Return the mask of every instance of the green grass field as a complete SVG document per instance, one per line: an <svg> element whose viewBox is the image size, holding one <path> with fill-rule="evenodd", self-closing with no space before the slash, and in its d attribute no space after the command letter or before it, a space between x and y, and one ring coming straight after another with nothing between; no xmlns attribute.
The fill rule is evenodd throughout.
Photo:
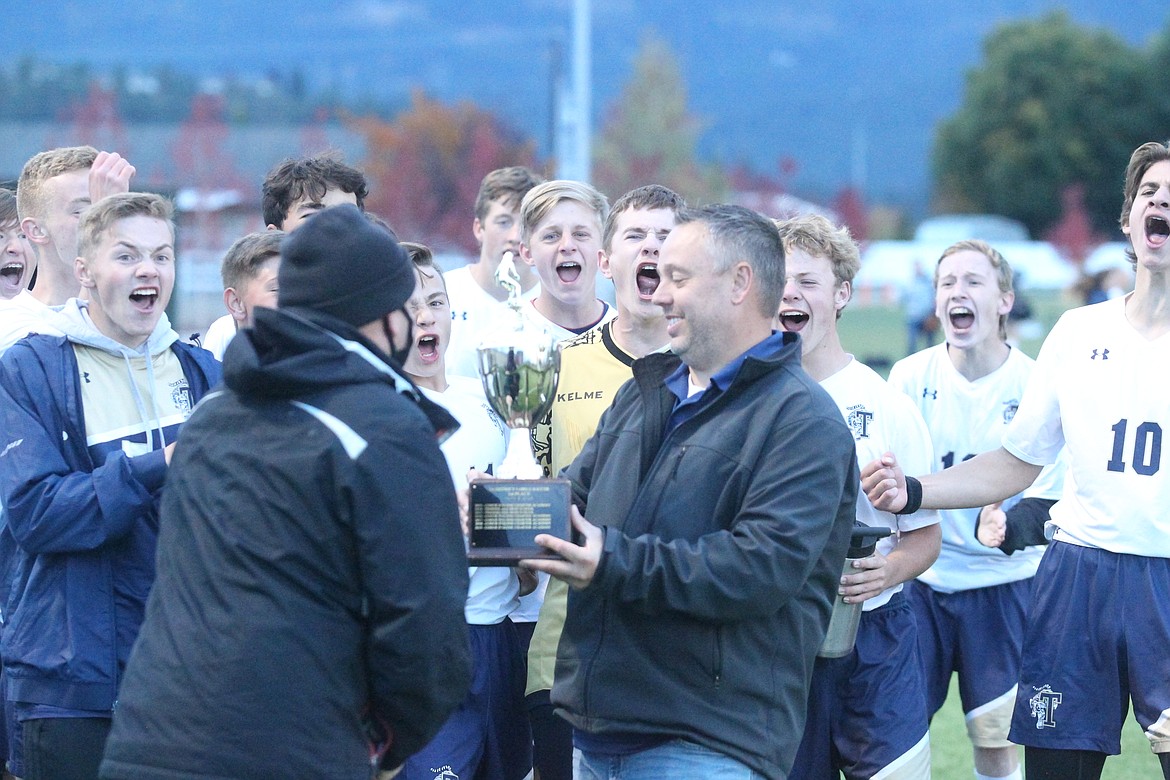
<svg viewBox="0 0 1170 780"><path fill-rule="evenodd" d="M907 337L904 316L901 309L895 306L873 306L861 307L853 304L846 309L839 324L843 346L857 358L885 376L891 364L906 355ZM1035 315L1035 324L1022 330L1019 345L1029 356L1036 357L1044 337L1061 314L1074 303L1068 296L1056 291L1036 291L1028 295Z"/></svg>
<svg viewBox="0 0 1170 780"><path fill-rule="evenodd" d="M972 751L967 737L963 713L960 705L957 685L953 681L947 700L934 719L931 730L932 775L935 780L968 780L973 777ZM1122 753L1106 760L1102 780L1133 780L1162 777L1158 762L1150 750L1149 743L1133 718L1131 712L1124 727L1122 737Z"/></svg>
<svg viewBox="0 0 1170 780"><path fill-rule="evenodd" d="M844 313L839 326L845 349L883 375L887 374L892 363L905 355L907 339L903 314L899 308L878 306L864 307L850 306ZM956 685L952 685L946 704L934 719L931 732L933 776L939 780L967 780L973 777L972 755ZM1137 778L1161 778L1160 769L1139 726L1134 721L1131 713L1124 728L1122 754L1107 760L1103 776L1104 780L1133 780ZM1061 313L1074 302L1057 292L1034 292L1029 295L1040 328L1020 339L1019 346L1030 356L1035 357L1045 336Z"/></svg>

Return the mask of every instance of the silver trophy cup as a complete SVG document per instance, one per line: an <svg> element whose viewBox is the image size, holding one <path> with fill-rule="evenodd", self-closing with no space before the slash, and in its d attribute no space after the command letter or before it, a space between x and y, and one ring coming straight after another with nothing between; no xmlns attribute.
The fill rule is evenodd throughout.
<svg viewBox="0 0 1170 780"><path fill-rule="evenodd" d="M560 369L560 352L556 337L537 324L526 319L521 310L520 286L512 255L509 251L504 256L496 277L509 292L508 311L500 325L484 336L477 351L480 372L486 396L494 410L512 430L506 455L496 475L503 478L537 479L544 473L536 461L531 444L531 430L548 412L552 405Z"/></svg>
<svg viewBox="0 0 1170 780"><path fill-rule="evenodd" d="M508 309L500 323L483 337L477 351L479 368L487 400L511 430L505 457L496 470L495 479L474 480L471 484L469 507L470 540L469 561L476 565L514 565L522 559L559 557L534 542L535 536L542 533L569 538L570 483L564 479L543 479L543 471L533 455L531 429L548 413L554 398L560 367L560 353L557 338L538 324L524 318L519 279L511 252L505 254L496 278L509 292Z"/></svg>

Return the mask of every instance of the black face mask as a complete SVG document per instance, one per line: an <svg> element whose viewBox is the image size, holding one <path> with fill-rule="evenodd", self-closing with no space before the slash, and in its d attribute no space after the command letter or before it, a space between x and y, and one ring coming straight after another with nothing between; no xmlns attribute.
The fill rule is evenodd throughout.
<svg viewBox="0 0 1170 780"><path fill-rule="evenodd" d="M396 348L395 343L389 324L389 314L382 316L382 326L390 351L390 357L399 367L403 367L414 345L413 332L413 319L404 306L397 310L403 313L407 323L407 336L404 348L400 350Z"/></svg>

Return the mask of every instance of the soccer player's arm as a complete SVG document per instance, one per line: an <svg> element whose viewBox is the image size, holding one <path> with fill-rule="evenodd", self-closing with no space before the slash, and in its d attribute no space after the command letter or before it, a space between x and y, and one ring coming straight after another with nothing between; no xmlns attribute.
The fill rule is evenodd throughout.
<svg viewBox="0 0 1170 780"><path fill-rule="evenodd" d="M1049 519L1049 511L1061 494L1068 463L1059 398L1062 384L1069 381L1060 374L1073 362L1063 353L1067 321L1063 316L1044 341L1017 410L1003 436L1003 448L1027 464L1050 464L1041 469L1041 465L1032 465L1037 475L1022 500L1006 513L1000 549L1007 554L1031 545L1046 544L1045 527Z"/></svg>
<svg viewBox="0 0 1170 780"><path fill-rule="evenodd" d="M1046 545L1048 541L1046 529L1051 509L1059 499L1063 489L1063 482L1067 467L1066 456L1063 452L1055 464L1045 467L1038 478L1025 492L1022 498L1005 511L1000 504L984 507L979 514L976 529L976 537L984 545L997 548L1008 555L1030 546Z"/></svg>
<svg viewBox="0 0 1170 780"><path fill-rule="evenodd" d="M161 449L134 458L116 451L92 471L75 471L66 460L64 447L85 445L67 441L67 435L53 419L50 384L33 359L18 360L27 347L19 343L9 351L0 369L0 400L3 440L0 444L0 488L3 492L11 532L21 548L32 554L81 552L95 550L126 535L136 523L153 514L156 496L166 479L166 458Z"/></svg>
<svg viewBox="0 0 1170 780"><path fill-rule="evenodd" d="M954 466L932 474L929 467L920 471L903 468L896 451L861 466L862 489L877 509L896 513L905 508L907 499L905 476L917 474L922 487L922 507L930 509L949 509L979 507L992 504L1017 494L1032 484L1042 468L1024 461L1002 447L979 455ZM913 368L909 359L897 362L891 370L887 383L912 399L917 387Z"/></svg>
<svg viewBox="0 0 1170 780"><path fill-rule="evenodd" d="M366 614L365 657L370 688L372 714L387 734L387 744L380 768L393 770L426 744L466 694L470 678L470 655L463 609L468 587L467 563L453 487L446 464L432 433L421 416L384 415L368 438L368 446L354 462L353 477L341 494L352 515Z"/></svg>
<svg viewBox="0 0 1170 780"><path fill-rule="evenodd" d="M1023 498L1005 513L998 505L983 508L980 513L976 534L979 541L989 547L995 547L1008 555L1030 546L1048 544L1045 529L1051 507L1056 504L1056 500L1037 498Z"/></svg>

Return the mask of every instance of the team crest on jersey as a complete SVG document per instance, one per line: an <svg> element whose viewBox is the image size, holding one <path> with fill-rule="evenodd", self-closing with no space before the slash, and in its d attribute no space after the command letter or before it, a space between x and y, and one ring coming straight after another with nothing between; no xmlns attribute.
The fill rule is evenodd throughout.
<svg viewBox="0 0 1170 780"><path fill-rule="evenodd" d="M459 780L459 776L455 773L450 765L447 765L436 769L432 767L430 771L434 774L432 780Z"/></svg>
<svg viewBox="0 0 1170 780"><path fill-rule="evenodd" d="M855 439L864 439L869 438L868 430L874 416L872 412L865 408L864 404L858 404L848 407L846 418L846 422L852 432Z"/></svg>
<svg viewBox="0 0 1170 780"><path fill-rule="evenodd" d="M184 378L169 384L172 400L176 409L180 411L184 416L189 416L193 407L192 396L187 380Z"/></svg>
<svg viewBox="0 0 1170 780"><path fill-rule="evenodd" d="M1003 402L1004 409L1002 415L1004 424L1010 423L1014 417L1018 409L1019 403L1018 399L1011 399L1011 400Z"/></svg>
<svg viewBox="0 0 1170 780"><path fill-rule="evenodd" d="M1038 688L1033 686L1034 693L1029 699L1030 715L1037 720L1036 729L1056 728L1055 712L1062 702L1063 694L1052 690L1050 685L1046 684Z"/></svg>

